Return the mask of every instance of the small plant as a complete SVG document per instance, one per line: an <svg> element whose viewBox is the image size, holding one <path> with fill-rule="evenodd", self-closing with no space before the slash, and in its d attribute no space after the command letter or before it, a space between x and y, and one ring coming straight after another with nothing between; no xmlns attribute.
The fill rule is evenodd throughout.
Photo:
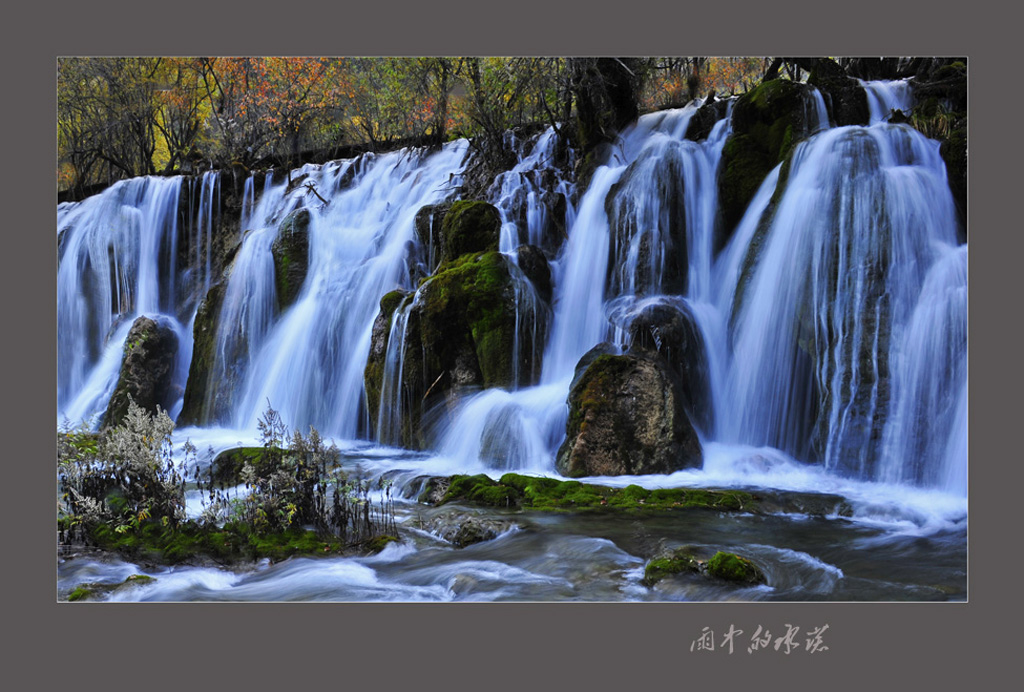
<svg viewBox="0 0 1024 692"><path fill-rule="evenodd" d="M383 495L378 504L371 499L372 483L364 478L352 478L339 468L339 451L334 445L327 446L317 429L311 425L307 436L296 430L289 435L287 426L268 402L268 407L258 422L262 452L242 463L239 478L246 491L245 497L230 500L224 492L223 482L219 490L214 487L214 468L210 469L207 482L197 477L198 485L208 499L204 504L205 521L241 522L259 535L266 535L308 526L322 537L350 543L362 543L382 535L397 535L390 481L382 479L377 484Z"/></svg>
<svg viewBox="0 0 1024 692"><path fill-rule="evenodd" d="M117 533L124 533L138 529L143 522L158 520L165 526L175 526L185 518L183 464L176 465L172 459L172 445L170 437L174 424L162 409L151 415L129 399L128 412L122 424L101 434L90 433L84 426L73 430L65 429L58 434L58 475L60 488L59 525L63 541L83 540L100 525L105 525Z"/></svg>

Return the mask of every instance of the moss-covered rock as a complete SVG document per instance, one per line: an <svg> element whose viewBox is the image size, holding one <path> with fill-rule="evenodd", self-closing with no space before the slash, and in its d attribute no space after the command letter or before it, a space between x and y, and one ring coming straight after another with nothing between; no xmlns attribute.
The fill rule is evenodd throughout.
<svg viewBox="0 0 1024 692"><path fill-rule="evenodd" d="M309 258L309 234L310 213L308 209L302 208L289 213L280 224L278 234L271 246L275 270L275 284L279 307L283 310L293 304L301 289L308 272Z"/></svg>
<svg viewBox="0 0 1024 692"><path fill-rule="evenodd" d="M692 549L683 547L676 549L665 555L653 558L645 566L643 584L649 587L653 586L658 582L667 577L682 574L701 574L702 566Z"/></svg>
<svg viewBox="0 0 1024 692"><path fill-rule="evenodd" d="M811 125L808 121L808 110L805 106L809 99L810 88L803 84L781 79L774 79L763 83L739 98L734 107L732 119L732 133L724 146L719 171L719 215L714 242L714 249L716 253L724 247L764 178L777 165L785 159L795 145L809 134Z"/></svg>
<svg viewBox="0 0 1024 692"><path fill-rule="evenodd" d="M127 414L130 399L149 413L155 413L157 406L167 410L170 406L172 396L171 387L178 346L178 338L173 328L144 316L136 319L128 333L124 347L120 375L108 405L103 423L103 427L114 427L120 424Z"/></svg>
<svg viewBox="0 0 1024 692"><path fill-rule="evenodd" d="M706 548L700 548L693 546L683 546L659 555L649 561L646 566L643 582L645 586L652 587L663 579L680 575L690 575L705 579L710 578L742 585L766 584L767 580L762 570L750 559L719 550L710 559L706 556L711 552Z"/></svg>
<svg viewBox="0 0 1024 692"><path fill-rule="evenodd" d="M497 251L500 237L501 218L498 210L491 204L481 201L462 200L454 203L445 215L442 225L443 247L443 261L450 261L468 253L477 253Z"/></svg>
<svg viewBox="0 0 1024 692"><path fill-rule="evenodd" d="M570 392L566 439L558 453L556 467L562 475L573 476L666 473L702 464L702 454L698 437L684 410L681 386L676 376L658 360L636 355L601 355L593 361Z"/></svg>
<svg viewBox="0 0 1024 692"><path fill-rule="evenodd" d="M649 490L636 485L618 488L567 480L507 473L496 481L483 474L471 476L456 475L449 479L447 485L435 482L428 493L421 494L420 501L441 504L452 502L466 502L494 507L551 511L587 511L645 513L672 510L758 511L760 500L746 491L687 488L668 488Z"/></svg>
<svg viewBox="0 0 1024 692"><path fill-rule="evenodd" d="M520 316L517 322L517 282L525 282L522 272L501 253L491 251L483 253L469 253L442 264L433 276L423 282L414 305L409 309L406 327L401 382L401 444L415 448L424 447L427 443L422 425L422 412L452 403L469 387L510 387L518 381L526 385L538 371L543 340L531 340L534 317L542 331L547 313L537 304L531 312L527 303L519 302ZM385 362L393 312L409 298L390 293L382 302L381 311L375 322L370 353L364 377L371 422L376 423L381 405L381 392L387 375Z"/></svg>
<svg viewBox="0 0 1024 692"><path fill-rule="evenodd" d="M707 563L708 574L719 579L740 584L765 584L766 580L764 573L757 565L747 558L741 557L734 554L718 551Z"/></svg>
<svg viewBox="0 0 1024 692"><path fill-rule="evenodd" d="M140 587L156 582L156 578L145 575L134 574L128 577L122 582L114 584L96 583L83 583L70 592L67 598L69 602L92 600L101 596L106 596L129 589Z"/></svg>

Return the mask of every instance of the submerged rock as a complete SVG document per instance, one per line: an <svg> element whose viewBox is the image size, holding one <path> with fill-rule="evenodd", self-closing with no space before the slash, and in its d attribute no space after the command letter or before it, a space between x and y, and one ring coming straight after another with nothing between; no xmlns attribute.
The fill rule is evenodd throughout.
<svg viewBox="0 0 1024 692"><path fill-rule="evenodd" d="M128 334L124 347L122 364L118 381L107 408L103 427L113 427L119 425L127 414L130 399L151 414L156 412L157 405L166 410L170 407L172 377L178 348L178 337L172 328L143 316L135 320Z"/></svg>
<svg viewBox="0 0 1024 692"><path fill-rule="evenodd" d="M570 391L567 437L558 453L556 467L559 473L569 476L669 473L685 468L701 466L702 454L698 437L684 410L682 389L678 379L666 366L657 360L637 355L602 355L594 360Z"/></svg>
<svg viewBox="0 0 1024 692"><path fill-rule="evenodd" d="M684 546L661 555L649 561L645 567L644 584L649 587L668 577L685 574L706 578L711 578L743 585L766 584L767 580L762 569L750 559L731 553L718 551L708 560L707 550L691 546Z"/></svg>
<svg viewBox="0 0 1024 692"><path fill-rule="evenodd" d="M453 512L445 511L430 518L419 527L459 548L491 540L512 529L516 526L514 522L466 512Z"/></svg>

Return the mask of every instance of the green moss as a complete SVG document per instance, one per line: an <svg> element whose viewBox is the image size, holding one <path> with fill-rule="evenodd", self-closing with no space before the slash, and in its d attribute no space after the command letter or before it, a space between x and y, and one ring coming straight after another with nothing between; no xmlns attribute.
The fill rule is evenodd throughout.
<svg viewBox="0 0 1024 692"><path fill-rule="evenodd" d="M169 564L176 564L204 557L222 561L254 560L264 558L279 561L295 555L312 555L343 551L346 547L338 538L322 537L311 531L296 527L280 532L260 533L239 522L230 522L219 528L199 525L191 521L174 526L165 526L160 522L152 521L144 524L135 531L119 533L105 524L94 527L89 534L92 542L102 549L138 559L149 559Z"/></svg>
<svg viewBox="0 0 1024 692"><path fill-rule="evenodd" d="M492 205L484 201L461 200L453 204L445 216L442 225L445 259L452 259L467 253L497 251L499 242L501 221L499 211Z"/></svg>
<svg viewBox="0 0 1024 692"><path fill-rule="evenodd" d="M68 601L72 602L81 600L85 600L94 594L93 590L84 586L79 586L71 592L71 593L68 597Z"/></svg>
<svg viewBox="0 0 1024 692"><path fill-rule="evenodd" d="M727 581L750 584L766 583L765 577L761 569L750 560L733 554L719 551L707 562L707 570L710 575Z"/></svg>
<svg viewBox="0 0 1024 692"><path fill-rule="evenodd" d="M150 584L156 581L155 578L144 575L135 574L128 577L122 582L115 584L89 583L78 585L68 596L67 601L72 602L92 599L92 598L116 592L129 587Z"/></svg>
<svg viewBox="0 0 1024 692"><path fill-rule="evenodd" d="M428 372L442 372L452 367L459 351L466 347L471 348L476 356L483 387L511 386L513 377L512 346L515 335L515 320L511 279L505 257L496 251L482 254L466 254L444 264L423 288L421 333Z"/></svg>
<svg viewBox="0 0 1024 692"><path fill-rule="evenodd" d="M649 561L645 567L643 583L649 587L668 576L679 574L700 574L700 564L688 548L678 548L667 556L656 558Z"/></svg>
<svg viewBox="0 0 1024 692"><path fill-rule="evenodd" d="M682 488L647 490L637 485L615 488L571 480L567 481L508 473L497 482L483 474L472 476L454 476L441 502L462 501L501 507L517 507L546 511L621 511L638 512L686 509L709 509L721 511L754 511L759 503L750 493L736 490L711 490Z"/></svg>
<svg viewBox="0 0 1024 692"><path fill-rule="evenodd" d="M364 544L368 553L372 554L376 554L382 551L389 543L400 542L397 537L389 535L383 535L372 538Z"/></svg>

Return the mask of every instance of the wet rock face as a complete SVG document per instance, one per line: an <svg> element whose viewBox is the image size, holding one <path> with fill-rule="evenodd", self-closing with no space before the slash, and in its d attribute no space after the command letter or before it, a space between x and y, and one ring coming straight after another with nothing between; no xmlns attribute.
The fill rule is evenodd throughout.
<svg viewBox="0 0 1024 692"><path fill-rule="evenodd" d="M274 258L275 282L279 304L282 310L293 304L305 280L308 271L309 249L308 229L311 215L307 209L300 209L291 213L282 221L278 235L270 248Z"/></svg>
<svg viewBox="0 0 1024 692"><path fill-rule="evenodd" d="M685 303L659 302L643 308L630 325L630 352L640 355L644 354L660 358L679 379L683 407L690 419L706 431L711 431L713 410L706 349L703 337Z"/></svg>
<svg viewBox="0 0 1024 692"><path fill-rule="evenodd" d="M670 370L658 360L643 356L606 354L595 358L570 391L567 439L559 451L556 469L565 476L663 474L702 464L702 456L698 437L684 410L680 383Z"/></svg>
<svg viewBox="0 0 1024 692"><path fill-rule="evenodd" d="M709 101L700 107L692 117L687 128L686 138L695 141L707 139L717 122L724 118L727 112L729 103L727 99L718 99Z"/></svg>
<svg viewBox="0 0 1024 692"><path fill-rule="evenodd" d="M108 407L103 426L112 427L119 425L127 414L129 398L148 412L155 413L157 405L167 410L171 396L171 384L178 345L178 337L172 329L146 317L140 317L133 323L126 340L120 375Z"/></svg>
<svg viewBox="0 0 1024 692"><path fill-rule="evenodd" d="M176 423L180 426L204 424L217 417L217 411L225 411L224 407L214 402L211 410L207 410L207 396L212 387L210 380L214 368L217 327L226 289L227 281L223 280L212 286L207 294L200 303L193 327L193 350L185 392L182 410Z"/></svg>
<svg viewBox="0 0 1024 692"><path fill-rule="evenodd" d="M550 303L553 291L550 269L548 262L543 252L534 245L522 245L516 251L518 264L523 273L535 287L539 297L546 302Z"/></svg>
<svg viewBox="0 0 1024 692"><path fill-rule="evenodd" d="M499 245L501 220L498 210L486 201L456 201L444 216L441 230L443 249L443 262L451 261L467 253L496 251Z"/></svg>

